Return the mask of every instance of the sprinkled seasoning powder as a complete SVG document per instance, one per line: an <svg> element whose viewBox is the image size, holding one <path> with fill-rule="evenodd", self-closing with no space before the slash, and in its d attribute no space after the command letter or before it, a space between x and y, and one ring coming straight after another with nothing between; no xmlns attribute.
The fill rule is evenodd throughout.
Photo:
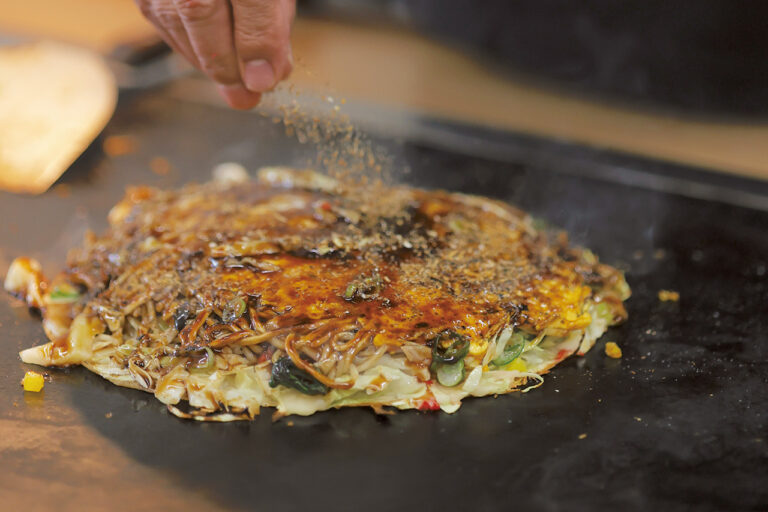
<svg viewBox="0 0 768 512"><path fill-rule="evenodd" d="M264 105L271 114L263 114L271 117L274 123L284 125L286 134L297 139L302 144L312 143L317 149L316 161L309 166L322 171L350 187L356 188L391 183L392 177L393 157L386 150L376 144L367 136L354 126L348 115L343 113L342 105L346 103L345 99L301 90L292 84L283 84L264 99Z"/></svg>

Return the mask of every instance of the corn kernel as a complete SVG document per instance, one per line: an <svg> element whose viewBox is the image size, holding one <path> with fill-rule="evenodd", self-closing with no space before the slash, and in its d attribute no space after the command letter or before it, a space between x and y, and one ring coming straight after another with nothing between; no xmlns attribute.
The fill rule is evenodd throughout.
<svg viewBox="0 0 768 512"><path fill-rule="evenodd" d="M391 338L381 333L374 335L373 342L374 346L379 347L383 345L393 344Z"/></svg>
<svg viewBox="0 0 768 512"><path fill-rule="evenodd" d="M484 354L488 346L488 342L485 340L471 340L469 351L471 355L478 356Z"/></svg>
<svg viewBox="0 0 768 512"><path fill-rule="evenodd" d="M660 290L658 293L658 297L660 301L665 302L675 302L679 301L680 296L678 292L671 290Z"/></svg>
<svg viewBox="0 0 768 512"><path fill-rule="evenodd" d="M37 392L41 391L44 386L44 376L36 372L31 371L27 371L23 379L22 380L22 384L24 391Z"/></svg>
<svg viewBox="0 0 768 512"><path fill-rule="evenodd" d="M518 358L508 364L503 368L506 370L513 371L526 372L528 369L525 363L522 359Z"/></svg>
<svg viewBox="0 0 768 512"><path fill-rule="evenodd" d="M609 357L617 359L622 357L622 352L620 347L614 342L607 342L605 346L605 354Z"/></svg>

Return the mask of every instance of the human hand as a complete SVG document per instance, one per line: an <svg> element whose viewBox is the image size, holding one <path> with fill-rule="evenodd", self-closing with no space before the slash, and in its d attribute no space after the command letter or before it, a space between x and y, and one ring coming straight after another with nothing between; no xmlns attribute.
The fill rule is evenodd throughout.
<svg viewBox="0 0 768 512"><path fill-rule="evenodd" d="M195 66L216 82L219 92L234 109L251 109L258 103L262 93L272 89L278 82L286 78L292 70L292 56L290 44L290 30L295 11L295 0L135 0L144 16L153 23L167 43Z"/></svg>

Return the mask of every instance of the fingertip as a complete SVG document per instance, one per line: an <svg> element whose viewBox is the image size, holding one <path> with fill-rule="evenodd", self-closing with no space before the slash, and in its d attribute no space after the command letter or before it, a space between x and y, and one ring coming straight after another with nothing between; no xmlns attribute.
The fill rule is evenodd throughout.
<svg viewBox="0 0 768 512"><path fill-rule="evenodd" d="M225 100L230 107L240 110L248 110L254 108L260 102L261 94L247 89L242 85L238 84L231 85L217 84L217 88L219 93Z"/></svg>
<svg viewBox="0 0 768 512"><path fill-rule="evenodd" d="M242 78L247 88L251 91L259 93L268 91L275 87L277 81L275 76L275 72L272 65L266 60L262 59L258 59L245 63L243 69Z"/></svg>

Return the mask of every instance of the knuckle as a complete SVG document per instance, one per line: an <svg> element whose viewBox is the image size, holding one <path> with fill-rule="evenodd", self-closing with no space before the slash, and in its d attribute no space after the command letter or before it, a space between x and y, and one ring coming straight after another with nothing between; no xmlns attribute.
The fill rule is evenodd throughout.
<svg viewBox="0 0 768 512"><path fill-rule="evenodd" d="M276 25L278 18L276 10L272 7L266 6L263 3L257 6L241 6L241 9L235 9L235 16L237 20L236 25L240 25L249 31L256 32L266 32Z"/></svg>
<svg viewBox="0 0 768 512"><path fill-rule="evenodd" d="M153 11L153 17L163 26L169 28L177 28L182 25L178 15L175 10L164 7L156 7Z"/></svg>
<svg viewBox="0 0 768 512"><path fill-rule="evenodd" d="M235 39L239 52L245 53L240 57L264 57L276 57L284 46L289 42L290 24L285 15L281 2L277 1L267 2L260 0L232 0L233 7Z"/></svg>
<svg viewBox="0 0 768 512"><path fill-rule="evenodd" d="M173 0L179 15L183 18L190 21L204 21L211 18L217 11L219 7L219 2L216 0Z"/></svg>
<svg viewBox="0 0 768 512"><path fill-rule="evenodd" d="M268 30L261 32L255 32L243 30L236 30L235 38L237 46L243 57L273 55L279 50L280 46L278 39Z"/></svg>

